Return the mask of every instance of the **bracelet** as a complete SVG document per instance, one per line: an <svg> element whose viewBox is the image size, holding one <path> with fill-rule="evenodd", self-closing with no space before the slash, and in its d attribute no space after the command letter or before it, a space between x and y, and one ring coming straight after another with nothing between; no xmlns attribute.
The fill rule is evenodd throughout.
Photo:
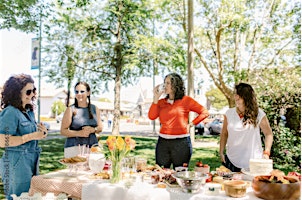
<svg viewBox="0 0 302 200"><path fill-rule="evenodd" d="M97 131L97 127L93 128L95 129L95 134Z"/></svg>
<svg viewBox="0 0 302 200"><path fill-rule="evenodd" d="M270 152L268 151L263 151L263 154L265 154L269 156L270 156Z"/></svg>

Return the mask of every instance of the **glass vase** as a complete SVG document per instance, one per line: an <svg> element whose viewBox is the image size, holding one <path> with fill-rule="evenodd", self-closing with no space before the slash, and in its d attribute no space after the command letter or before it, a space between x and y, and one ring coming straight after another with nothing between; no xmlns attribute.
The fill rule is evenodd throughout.
<svg viewBox="0 0 302 200"><path fill-rule="evenodd" d="M112 183L117 183L122 179L121 164L121 160L112 160L111 167L112 171L112 175L110 181Z"/></svg>

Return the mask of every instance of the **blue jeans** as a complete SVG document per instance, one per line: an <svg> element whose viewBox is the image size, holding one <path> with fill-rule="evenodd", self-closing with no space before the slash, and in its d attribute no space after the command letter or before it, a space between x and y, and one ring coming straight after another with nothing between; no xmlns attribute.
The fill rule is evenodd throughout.
<svg viewBox="0 0 302 200"><path fill-rule="evenodd" d="M189 164L192 153L192 146L190 137L171 139L167 139L160 137L159 136L158 141L156 147L156 162L160 167L169 168L170 168L172 164L174 169L175 169L175 167L183 166L183 162Z"/></svg>

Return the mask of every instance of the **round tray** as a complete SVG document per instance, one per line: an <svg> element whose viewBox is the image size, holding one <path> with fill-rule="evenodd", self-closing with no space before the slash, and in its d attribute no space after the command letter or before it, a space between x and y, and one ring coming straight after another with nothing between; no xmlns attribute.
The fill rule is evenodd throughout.
<svg viewBox="0 0 302 200"><path fill-rule="evenodd" d="M68 176L71 176L76 175L79 169L84 168L87 163L87 160L82 162L69 163L63 162L60 160L59 159L59 163L60 163L68 167L69 171L68 172Z"/></svg>

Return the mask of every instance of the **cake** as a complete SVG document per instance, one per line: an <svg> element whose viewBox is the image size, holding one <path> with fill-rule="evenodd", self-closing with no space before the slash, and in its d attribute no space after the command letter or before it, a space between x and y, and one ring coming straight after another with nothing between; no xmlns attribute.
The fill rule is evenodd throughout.
<svg viewBox="0 0 302 200"><path fill-rule="evenodd" d="M254 175L270 175L270 174L273 169L273 161L270 159L250 159L249 164L249 169L251 174Z"/></svg>

